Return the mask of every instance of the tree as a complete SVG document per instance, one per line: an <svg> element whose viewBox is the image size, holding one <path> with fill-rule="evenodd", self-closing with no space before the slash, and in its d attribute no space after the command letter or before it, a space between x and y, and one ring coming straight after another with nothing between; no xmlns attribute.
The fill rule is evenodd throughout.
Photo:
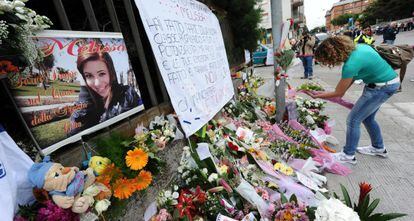
<svg viewBox="0 0 414 221"><path fill-rule="evenodd" d="M414 10L414 0L376 0L367 7L363 13L362 23L375 24L377 19L384 20L388 21L401 19L411 17Z"/></svg>
<svg viewBox="0 0 414 221"><path fill-rule="evenodd" d="M260 31L259 24L261 20L261 14L262 12L260 8L256 7L257 3L261 0L210 0L213 4L221 8L227 12L226 16L229 20L235 38L234 40L235 46L242 53L244 49L254 50L260 37Z"/></svg>
<svg viewBox="0 0 414 221"><path fill-rule="evenodd" d="M321 27L316 27L311 30L310 33L315 34L315 33L326 32L326 26L319 26Z"/></svg>

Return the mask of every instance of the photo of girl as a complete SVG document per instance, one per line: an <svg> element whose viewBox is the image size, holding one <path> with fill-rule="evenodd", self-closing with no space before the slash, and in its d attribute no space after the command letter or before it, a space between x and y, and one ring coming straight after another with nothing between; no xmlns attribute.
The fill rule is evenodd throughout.
<svg viewBox="0 0 414 221"><path fill-rule="evenodd" d="M85 86L81 86L79 96L79 103L86 104L87 108L74 111L70 119L71 121L71 128L70 135L75 134L94 125L101 123L122 113L132 109L142 104L142 101L137 93L131 85L123 85L118 82L114 65L111 56L106 52L95 52L91 53L87 52L85 53L79 53L77 60L77 68L86 84Z"/></svg>

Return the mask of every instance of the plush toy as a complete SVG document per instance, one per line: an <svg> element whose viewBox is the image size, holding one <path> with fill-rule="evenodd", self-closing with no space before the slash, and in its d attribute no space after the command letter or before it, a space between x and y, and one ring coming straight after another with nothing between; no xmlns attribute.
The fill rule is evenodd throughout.
<svg viewBox="0 0 414 221"><path fill-rule="evenodd" d="M79 171L78 167L63 167L62 164L50 162L50 157L46 156L42 163L35 163L30 169L28 173L28 177L33 186L37 188L46 190L51 196L56 205L65 209L70 208L75 213L84 213L89 207L91 202L93 202L92 196L81 196L82 191L95 182L95 176L91 167L84 171Z"/></svg>
<svg viewBox="0 0 414 221"><path fill-rule="evenodd" d="M90 160L88 166L93 169L96 175L101 175L102 171L103 172L107 165L109 165L111 162L111 160L105 157L97 156L92 156Z"/></svg>

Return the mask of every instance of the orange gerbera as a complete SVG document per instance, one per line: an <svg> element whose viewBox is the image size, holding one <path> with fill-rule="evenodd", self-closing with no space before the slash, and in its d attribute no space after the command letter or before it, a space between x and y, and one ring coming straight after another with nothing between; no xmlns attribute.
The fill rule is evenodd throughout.
<svg viewBox="0 0 414 221"><path fill-rule="evenodd" d="M110 185L111 177L108 175L101 175L96 178L96 182L104 184L104 185L110 189L111 189Z"/></svg>
<svg viewBox="0 0 414 221"><path fill-rule="evenodd" d="M135 189L134 180L123 178L121 178L116 181L113 186L114 192L114 196L119 199L126 199L130 197L135 191Z"/></svg>
<svg viewBox="0 0 414 221"><path fill-rule="evenodd" d="M114 163L110 163L112 164L108 164L103 171L100 176L107 176L111 179L113 178L117 179L122 174L121 170L117 167L116 167Z"/></svg>
<svg viewBox="0 0 414 221"><path fill-rule="evenodd" d="M127 152L127 156L125 158L127 166L131 168L133 170L139 170L146 166L148 162L148 155L143 149L139 148L135 148L134 150L130 150Z"/></svg>
<svg viewBox="0 0 414 221"><path fill-rule="evenodd" d="M140 191L145 189L151 184L152 180L152 176L151 172L143 170L139 172L139 174L135 179L135 186L136 190Z"/></svg>

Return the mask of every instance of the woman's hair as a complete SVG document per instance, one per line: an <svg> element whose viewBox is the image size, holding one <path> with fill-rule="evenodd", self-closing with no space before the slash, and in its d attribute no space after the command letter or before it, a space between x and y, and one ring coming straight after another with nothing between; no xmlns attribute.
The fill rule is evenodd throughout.
<svg viewBox="0 0 414 221"><path fill-rule="evenodd" d="M85 53L81 53L78 55L77 62L77 69L81 74L85 81L86 80L84 74L83 69L85 64L90 61L101 61L105 63L109 71L110 83L112 85L115 83L117 83L117 79L115 70L113 62L110 56L107 52L94 52L90 53L86 52Z"/></svg>
<svg viewBox="0 0 414 221"><path fill-rule="evenodd" d="M347 36L334 36L328 38L321 43L317 48L315 53L315 57L317 61L324 65L331 67L339 65L347 60L351 53L355 48L354 42Z"/></svg>

